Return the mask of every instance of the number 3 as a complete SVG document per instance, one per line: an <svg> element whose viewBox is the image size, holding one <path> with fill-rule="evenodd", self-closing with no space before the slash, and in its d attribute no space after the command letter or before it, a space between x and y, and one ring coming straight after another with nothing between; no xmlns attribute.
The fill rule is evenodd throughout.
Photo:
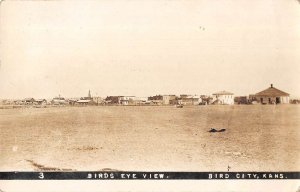
<svg viewBox="0 0 300 192"><path fill-rule="evenodd" d="M43 173L39 173L39 177L40 179L44 179L44 174Z"/></svg>

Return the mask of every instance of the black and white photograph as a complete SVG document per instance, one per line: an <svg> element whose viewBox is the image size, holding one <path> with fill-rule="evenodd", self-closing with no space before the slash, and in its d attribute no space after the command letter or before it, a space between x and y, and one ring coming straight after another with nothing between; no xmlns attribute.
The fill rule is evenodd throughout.
<svg viewBox="0 0 300 192"><path fill-rule="evenodd" d="M75 0L1 0L0 5L0 191L137 191L227 191L300 191L300 1L294 0L186 0ZM59 185L40 185L53 182L48 180L58 180ZM86 188L78 188L78 182L85 182ZM161 186L156 188L144 187L151 184ZM131 182L136 182L137 188L132 188Z"/></svg>

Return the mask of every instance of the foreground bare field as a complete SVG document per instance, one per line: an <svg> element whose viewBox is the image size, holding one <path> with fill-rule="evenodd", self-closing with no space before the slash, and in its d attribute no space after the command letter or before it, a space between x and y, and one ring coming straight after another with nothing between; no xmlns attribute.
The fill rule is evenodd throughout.
<svg viewBox="0 0 300 192"><path fill-rule="evenodd" d="M0 109L0 148L1 152L0 161L0 171L24 170L95 170L152 171L226 171L229 165L232 171L300 171L300 105L290 105L264 106L260 105L246 106L236 106L204 106L186 107L182 109L171 107L73 107L30 109ZM207 132L211 127L218 128L226 128L226 132L218 133L211 133Z"/></svg>

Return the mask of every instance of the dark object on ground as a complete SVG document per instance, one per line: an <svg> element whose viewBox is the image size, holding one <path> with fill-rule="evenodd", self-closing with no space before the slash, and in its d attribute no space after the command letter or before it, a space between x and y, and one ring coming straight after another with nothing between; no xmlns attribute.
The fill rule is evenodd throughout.
<svg viewBox="0 0 300 192"><path fill-rule="evenodd" d="M218 132L216 129L212 128L211 129L209 132Z"/></svg>
<svg viewBox="0 0 300 192"><path fill-rule="evenodd" d="M219 130L212 128L207 132L215 133L213 132L225 132L227 130L225 129L221 129Z"/></svg>

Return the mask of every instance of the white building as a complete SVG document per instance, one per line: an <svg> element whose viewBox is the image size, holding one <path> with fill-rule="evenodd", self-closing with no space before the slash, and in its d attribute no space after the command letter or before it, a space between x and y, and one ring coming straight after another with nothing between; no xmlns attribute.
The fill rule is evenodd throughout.
<svg viewBox="0 0 300 192"><path fill-rule="evenodd" d="M58 97L56 97L52 99L51 103L54 105L63 105L67 104L66 100L64 100L66 99L60 96Z"/></svg>
<svg viewBox="0 0 300 192"><path fill-rule="evenodd" d="M230 92L224 91L219 91L221 92L214 93L213 96L213 104L218 104L229 105L233 105L234 103L234 94Z"/></svg>
<svg viewBox="0 0 300 192"><path fill-rule="evenodd" d="M136 96L120 96L118 99L118 103L122 105L129 105L134 103L135 97Z"/></svg>

